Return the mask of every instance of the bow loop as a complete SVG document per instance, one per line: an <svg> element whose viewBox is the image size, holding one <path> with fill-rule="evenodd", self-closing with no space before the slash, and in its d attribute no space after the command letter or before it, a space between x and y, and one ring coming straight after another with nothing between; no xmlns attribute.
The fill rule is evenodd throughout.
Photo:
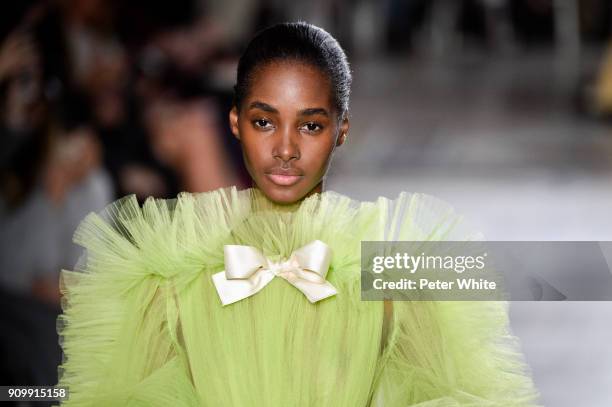
<svg viewBox="0 0 612 407"><path fill-rule="evenodd" d="M224 245L224 253L225 273L228 279L244 279L249 277L261 267L267 265L267 259L255 248L251 246L237 245Z"/></svg>
<svg viewBox="0 0 612 407"><path fill-rule="evenodd" d="M225 265L225 270L212 276L214 283L223 305L227 305L253 295L262 289L275 277L281 277L300 290L313 303L336 294L336 289L325 279L331 260L331 247L319 240L315 240L291 253L290 257L284 261L274 262L265 257L261 252L252 246L234 245L224 245Z"/></svg>
<svg viewBox="0 0 612 407"><path fill-rule="evenodd" d="M327 244L319 240L315 240L310 243L296 250L293 254L300 265L302 269L310 270L325 278L327 274L331 260L331 252L329 256L328 254L331 250Z"/></svg>

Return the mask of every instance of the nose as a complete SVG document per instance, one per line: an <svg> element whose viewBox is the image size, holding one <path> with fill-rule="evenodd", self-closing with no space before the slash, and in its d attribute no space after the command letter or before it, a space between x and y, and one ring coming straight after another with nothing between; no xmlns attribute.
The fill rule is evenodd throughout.
<svg viewBox="0 0 612 407"><path fill-rule="evenodd" d="M275 159L279 159L285 162L287 162L293 159L299 159L300 155L299 146L297 140L298 135L294 134L293 129L286 128L276 133L275 142L273 150L273 155Z"/></svg>

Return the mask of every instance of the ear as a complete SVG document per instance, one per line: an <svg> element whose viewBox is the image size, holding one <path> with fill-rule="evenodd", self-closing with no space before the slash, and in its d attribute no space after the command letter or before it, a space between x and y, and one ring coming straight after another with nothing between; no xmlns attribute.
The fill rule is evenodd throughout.
<svg viewBox="0 0 612 407"><path fill-rule="evenodd" d="M229 123L231 131L236 139L240 140L240 137L238 123L238 111L236 107L237 106L233 106L229 113Z"/></svg>
<svg viewBox="0 0 612 407"><path fill-rule="evenodd" d="M346 140L348 136L348 133L350 126L348 115L345 115L340 125L337 139L336 143L336 147L337 146L343 145Z"/></svg>

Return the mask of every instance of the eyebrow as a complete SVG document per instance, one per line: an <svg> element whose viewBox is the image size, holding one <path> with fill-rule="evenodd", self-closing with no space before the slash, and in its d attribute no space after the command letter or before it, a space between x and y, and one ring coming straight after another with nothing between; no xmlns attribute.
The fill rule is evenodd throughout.
<svg viewBox="0 0 612 407"><path fill-rule="evenodd" d="M325 116L329 116L329 115L326 109L322 108L309 108L299 111L298 114L300 116L308 116L320 114Z"/></svg>
<svg viewBox="0 0 612 407"><path fill-rule="evenodd" d="M260 109L267 112L272 113L278 113L278 110L272 106L266 103L258 101L255 101L249 104L249 109ZM320 108L307 108L299 111L298 114L300 116L310 116L320 114L329 117L329 114L327 110L319 107Z"/></svg>
<svg viewBox="0 0 612 407"><path fill-rule="evenodd" d="M266 103L257 101L255 101L251 103L250 102L249 109L260 109L267 112L272 113L278 113L278 110Z"/></svg>

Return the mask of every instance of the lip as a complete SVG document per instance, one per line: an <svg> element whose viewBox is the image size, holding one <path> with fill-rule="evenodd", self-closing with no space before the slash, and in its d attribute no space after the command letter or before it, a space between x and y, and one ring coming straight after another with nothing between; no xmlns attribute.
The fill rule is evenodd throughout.
<svg viewBox="0 0 612 407"><path fill-rule="evenodd" d="M295 184L301 180L303 176L297 170L291 169L275 169L265 174L274 184L281 186L290 186Z"/></svg>

